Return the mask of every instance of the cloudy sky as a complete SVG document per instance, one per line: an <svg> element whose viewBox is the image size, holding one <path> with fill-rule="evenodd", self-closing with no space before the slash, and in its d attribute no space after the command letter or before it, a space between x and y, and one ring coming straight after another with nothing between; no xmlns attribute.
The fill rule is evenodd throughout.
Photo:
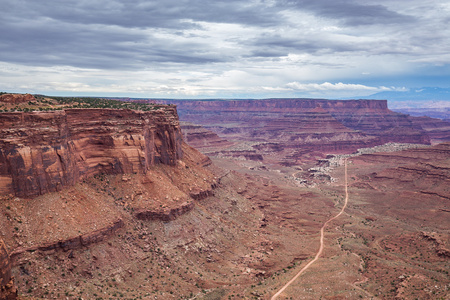
<svg viewBox="0 0 450 300"><path fill-rule="evenodd" d="M155 0L0 0L0 91L41 93L51 95L90 95L171 98L255 98L278 97L313 97L332 98L368 95L384 91L401 91L416 87L450 87L450 0L376 0L372 1L330 0Z"/></svg>

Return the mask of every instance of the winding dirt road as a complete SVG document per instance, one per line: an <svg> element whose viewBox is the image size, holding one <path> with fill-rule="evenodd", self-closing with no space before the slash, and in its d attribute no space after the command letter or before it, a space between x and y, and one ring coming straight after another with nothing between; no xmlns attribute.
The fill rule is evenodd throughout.
<svg viewBox="0 0 450 300"><path fill-rule="evenodd" d="M271 300L274 300L283 293L285 289L289 286L304 272L315 262L316 262L322 253L324 246L324 230L328 223L329 223L340 216L344 211L347 205L348 201L348 192L347 169L347 159L346 157L344 161L345 171L345 199L344 204L340 212L335 216L326 221L322 227L320 231L320 246L318 251L314 259L311 261L305 266L288 282L275 294L272 296Z"/></svg>

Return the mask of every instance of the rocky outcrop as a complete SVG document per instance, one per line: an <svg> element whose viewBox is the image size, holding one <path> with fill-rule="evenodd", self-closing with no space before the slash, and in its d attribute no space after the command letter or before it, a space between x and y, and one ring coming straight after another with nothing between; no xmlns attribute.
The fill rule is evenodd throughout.
<svg viewBox="0 0 450 300"><path fill-rule="evenodd" d="M446 244L436 233L432 232L421 232L421 236L425 239L434 243L435 245L435 249L438 255L441 256L445 257L450 258L450 250L446 248Z"/></svg>
<svg viewBox="0 0 450 300"><path fill-rule="evenodd" d="M175 165L182 156L182 137L176 110L173 106L167 106L150 112L127 110L101 109L74 109L50 112L12 112L0 114L0 193L5 194L11 193L23 197L40 195L48 192L60 190L64 186L71 185L83 178L97 174L144 173L155 164Z"/></svg>
<svg viewBox="0 0 450 300"><path fill-rule="evenodd" d="M2 102L8 104L18 104L36 100L34 96L30 94L2 94L4 95L0 95L0 103Z"/></svg>
<svg viewBox="0 0 450 300"><path fill-rule="evenodd" d="M206 189L202 189L198 188L195 189L190 191L189 196L193 199L199 201L211 196L215 195L214 194L213 190L217 188L217 183L213 183L210 188Z"/></svg>
<svg viewBox="0 0 450 300"><path fill-rule="evenodd" d="M88 246L91 244L99 242L104 240L115 233L118 229L123 227L124 223L121 218L114 222L108 226L74 237L52 242L46 243L31 247L25 248L19 248L12 252L11 256L13 259L18 256L25 252L43 251L58 250L68 251L69 250L81 248L83 246Z"/></svg>
<svg viewBox="0 0 450 300"><path fill-rule="evenodd" d="M176 207L168 209L154 210L142 209L135 214L136 218L143 220L158 220L166 222L174 220L178 217L190 211L194 208L194 202L186 202Z"/></svg>
<svg viewBox="0 0 450 300"><path fill-rule="evenodd" d="M11 300L17 298L17 290L14 284L14 279L11 275L11 267L10 258L6 249L4 242L0 238L0 299Z"/></svg>

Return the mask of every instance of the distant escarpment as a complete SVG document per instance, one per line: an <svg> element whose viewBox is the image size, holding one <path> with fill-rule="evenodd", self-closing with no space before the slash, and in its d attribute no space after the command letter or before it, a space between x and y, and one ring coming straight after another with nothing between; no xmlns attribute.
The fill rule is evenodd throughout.
<svg viewBox="0 0 450 300"><path fill-rule="evenodd" d="M290 161L301 159L305 152L330 153L347 153L355 151L359 148L370 147L390 142L430 144L430 136L427 130L423 128L421 123L405 114L396 113L388 109L387 100L335 100L313 99L266 99L262 100L201 100L197 101L175 100L168 100L164 102L177 105L180 120L202 125L208 129L217 133L220 137L230 141L252 142L252 149L266 157L272 153L277 152L279 157L284 157ZM441 137L446 135L440 131L434 135ZM201 144L200 140L196 140L195 144Z"/></svg>
<svg viewBox="0 0 450 300"><path fill-rule="evenodd" d="M0 113L0 194L14 194L21 197L35 196L58 190L65 186L72 185L81 179L100 174L145 173L151 166L159 164L174 165L182 156L182 137L176 109L172 106L163 106L153 111L145 111L109 109L71 109L48 112L8 112Z"/></svg>

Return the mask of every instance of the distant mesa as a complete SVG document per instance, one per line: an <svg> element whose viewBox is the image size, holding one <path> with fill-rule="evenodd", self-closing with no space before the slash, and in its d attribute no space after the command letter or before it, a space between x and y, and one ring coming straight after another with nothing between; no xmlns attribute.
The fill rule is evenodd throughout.
<svg viewBox="0 0 450 300"><path fill-rule="evenodd" d="M449 139L450 123L441 120L417 118L404 114L391 111L386 100L373 100L367 99L349 100L293 99L218 100L160 100L155 102L176 105L181 121L198 124L215 133L222 139L235 143L241 143L233 149L228 147L222 154L227 156L253 158L261 159L270 156L284 157L284 160L295 161L301 160L308 153L324 154L331 153L350 153L360 148L375 146L390 142L426 144L443 142ZM208 149L201 148L209 141L201 141L198 133L192 145L208 153L213 153ZM244 149L248 155L240 155ZM205 135L205 139L209 139L212 135ZM247 146L242 149L242 144Z"/></svg>

